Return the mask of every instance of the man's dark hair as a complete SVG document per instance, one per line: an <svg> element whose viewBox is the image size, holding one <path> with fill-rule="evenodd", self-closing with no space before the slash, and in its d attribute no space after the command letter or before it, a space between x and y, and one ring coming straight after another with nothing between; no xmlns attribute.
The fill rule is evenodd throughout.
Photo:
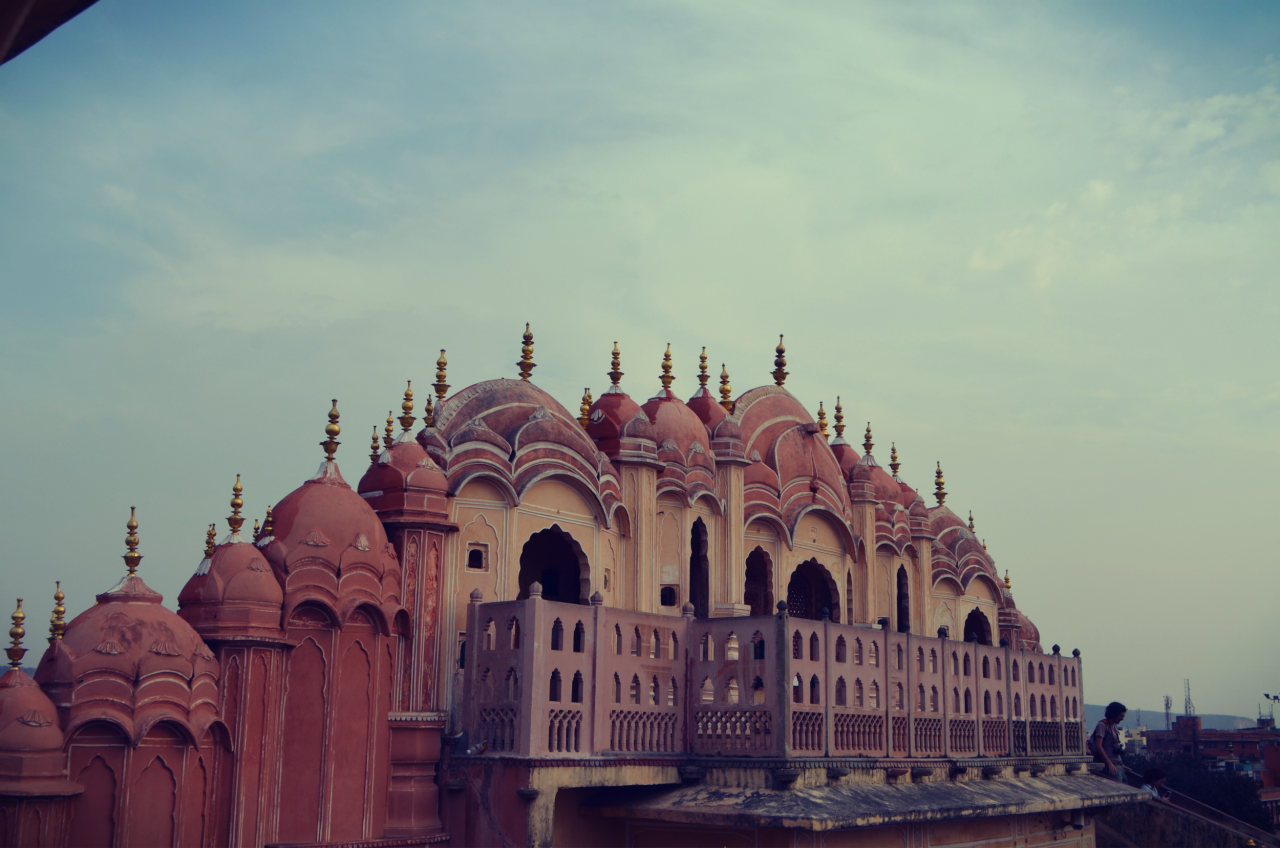
<svg viewBox="0 0 1280 848"><path fill-rule="evenodd" d="M1146 770L1143 776L1143 782L1147 785L1154 785L1157 781L1167 778L1167 773L1161 768L1157 767L1153 767Z"/></svg>
<svg viewBox="0 0 1280 848"><path fill-rule="evenodd" d="M1106 706L1105 713L1106 720L1112 720L1127 712L1127 707L1123 704L1117 701L1113 701Z"/></svg>

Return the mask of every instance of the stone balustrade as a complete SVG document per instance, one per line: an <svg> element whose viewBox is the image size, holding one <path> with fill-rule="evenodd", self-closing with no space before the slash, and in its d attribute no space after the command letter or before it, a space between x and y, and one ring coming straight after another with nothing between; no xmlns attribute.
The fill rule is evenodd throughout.
<svg viewBox="0 0 1280 848"><path fill-rule="evenodd" d="M583 757L620 754L726 756L782 758L992 758L1084 755L1080 658L889 631L866 625L791 618L783 609L775 616L697 619L687 609L684 617L547 601L535 594L527 600L486 603L474 595L469 610L463 715L472 745L486 740L488 751L523 757Z"/></svg>

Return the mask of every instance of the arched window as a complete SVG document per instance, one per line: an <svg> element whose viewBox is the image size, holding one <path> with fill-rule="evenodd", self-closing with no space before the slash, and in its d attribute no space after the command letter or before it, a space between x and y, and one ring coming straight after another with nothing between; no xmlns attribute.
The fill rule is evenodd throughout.
<svg viewBox="0 0 1280 848"><path fill-rule="evenodd" d="M765 701L764 685L761 677L758 676L754 678L752 685L752 703L755 705L762 705Z"/></svg>
<svg viewBox="0 0 1280 848"><path fill-rule="evenodd" d="M971 668L970 657L967 652L963 657L963 672L964 676L970 676L971 672Z"/></svg>
<svg viewBox="0 0 1280 848"><path fill-rule="evenodd" d="M953 665L953 670L952 674L955 676L958 676L960 672L958 655L954 650L952 655Z"/></svg>
<svg viewBox="0 0 1280 848"><path fill-rule="evenodd" d="M563 625L558 617L553 624L551 636L551 650L555 651L559 651L563 650Z"/></svg>
<svg viewBox="0 0 1280 848"><path fill-rule="evenodd" d="M857 665L863 665L863 647L860 638L855 638L855 646L854 663Z"/></svg>
<svg viewBox="0 0 1280 848"><path fill-rule="evenodd" d="M935 649L930 649L930 670L933 674L938 672L938 657Z"/></svg>
<svg viewBox="0 0 1280 848"><path fill-rule="evenodd" d="M991 715L991 699L990 692L986 691L983 695L983 709L984 715Z"/></svg>
<svg viewBox="0 0 1280 848"><path fill-rule="evenodd" d="M739 687L736 678L730 678L726 688L726 703L735 705L739 703Z"/></svg>
<svg viewBox="0 0 1280 848"><path fill-rule="evenodd" d="M923 685L918 685L918 693L916 710L919 712L926 712L926 693Z"/></svg>
<svg viewBox="0 0 1280 848"><path fill-rule="evenodd" d="M673 707L676 705L678 697L677 682L673 676L670 682L670 687L668 691L668 706Z"/></svg>
<svg viewBox="0 0 1280 848"><path fill-rule="evenodd" d="M1052 664L1048 668L1048 685L1055 685L1055 670Z"/></svg>
<svg viewBox="0 0 1280 848"><path fill-rule="evenodd" d="M1015 659L1011 664L1011 679L1015 682L1020 681L1019 667L1018 663Z"/></svg>
<svg viewBox="0 0 1280 848"><path fill-rule="evenodd" d="M490 670L486 668L482 673L480 686L481 696L481 700L487 702L493 700L493 676Z"/></svg>
<svg viewBox="0 0 1280 848"><path fill-rule="evenodd" d="M585 629L582 622L578 621L575 627L573 637L573 652L580 653L584 652L585 646Z"/></svg>
<svg viewBox="0 0 1280 848"><path fill-rule="evenodd" d="M671 643L671 652L670 659L675 660L680 659L679 648L679 640L674 630L671 635L670 645Z"/></svg>
<svg viewBox="0 0 1280 848"><path fill-rule="evenodd" d="M614 703L621 703L622 691L622 684L619 675L615 672L613 679L613 699Z"/></svg>
<svg viewBox="0 0 1280 848"><path fill-rule="evenodd" d="M1001 659L998 656L995 660L995 678L998 680L1002 679Z"/></svg>
<svg viewBox="0 0 1280 848"><path fill-rule="evenodd" d="M832 596L839 593L835 585L831 582L826 570L816 559L811 559L797 566L790 579L787 592L788 616L798 619L816 620L820 619L822 610L828 610L833 621L839 621L838 599Z"/></svg>
<svg viewBox="0 0 1280 848"><path fill-rule="evenodd" d="M810 635L809 646L810 660L815 662L820 660L820 642L815 632Z"/></svg>
<svg viewBox="0 0 1280 848"><path fill-rule="evenodd" d="M493 620L489 619L485 626L483 641L484 648L487 650L493 650L496 646L496 627Z"/></svg>
<svg viewBox="0 0 1280 848"><path fill-rule="evenodd" d="M976 608L970 612L965 621L963 631L963 639L964 643L977 642L983 645L991 645L991 629L990 622L980 610Z"/></svg>
<svg viewBox="0 0 1280 848"><path fill-rule="evenodd" d="M622 633L619 625L615 625L615 630L613 642L614 653L618 655L622 655Z"/></svg>
<svg viewBox="0 0 1280 848"><path fill-rule="evenodd" d="M561 676L558 670L553 670L550 680L549 693L549 700L555 702L561 701Z"/></svg>
<svg viewBox="0 0 1280 848"><path fill-rule="evenodd" d="M635 627L631 649L631 656L641 657L644 656L644 647L643 640L639 626Z"/></svg>
<svg viewBox="0 0 1280 848"><path fill-rule="evenodd" d="M846 662L846 657L847 645L843 635L837 638L835 658L837 662L842 663Z"/></svg>
<svg viewBox="0 0 1280 848"><path fill-rule="evenodd" d="M710 703L714 701L714 686L710 678L704 678L701 688L701 701L704 703Z"/></svg>
<svg viewBox="0 0 1280 848"><path fill-rule="evenodd" d="M895 685L895 692L894 709L901 710L905 708L903 686L900 682Z"/></svg>
<svg viewBox="0 0 1280 848"><path fill-rule="evenodd" d="M659 631L655 629L652 633L650 642L648 655L650 659L662 658L662 648L661 637Z"/></svg>
<svg viewBox="0 0 1280 848"><path fill-rule="evenodd" d="M1041 662L1039 665L1039 682L1043 685L1046 681L1044 664Z"/></svg>
<svg viewBox="0 0 1280 848"><path fill-rule="evenodd" d="M655 706L659 705L660 692L660 688L657 676L652 676L650 684L648 701L650 705Z"/></svg>
<svg viewBox="0 0 1280 848"><path fill-rule="evenodd" d="M714 641L709 633L705 633L702 638L700 645L700 656L703 661L714 661Z"/></svg>
<svg viewBox="0 0 1280 848"><path fill-rule="evenodd" d="M924 672L926 671L924 653L922 647L917 647L918 672Z"/></svg>
<svg viewBox="0 0 1280 848"><path fill-rule="evenodd" d="M590 568L585 555L574 539L556 524L532 535L524 545L521 553L518 580L518 600L528 599L530 586L535 582L541 584L543 600L571 603L587 603L583 591L589 584Z"/></svg>
<svg viewBox="0 0 1280 848"><path fill-rule="evenodd" d="M738 640L735 634L731 632L728 637L726 643L725 657L726 661L737 661L739 658L739 645Z"/></svg>
<svg viewBox="0 0 1280 848"><path fill-rule="evenodd" d="M869 695L870 707L877 710L880 706L879 688L878 682L872 682Z"/></svg>
<svg viewBox="0 0 1280 848"><path fill-rule="evenodd" d="M693 604L695 617L701 619L710 618L710 594L708 550L708 531L702 519L698 517L691 528L689 569L689 602Z"/></svg>
<svg viewBox="0 0 1280 848"><path fill-rule="evenodd" d="M516 670L513 668L508 671L506 679L507 691L507 699L511 701L516 701L520 700L520 695L519 676Z"/></svg>
<svg viewBox="0 0 1280 848"><path fill-rule="evenodd" d="M847 689L845 681L843 677L838 677L835 692L835 704L838 706L847 706Z"/></svg>
<svg viewBox="0 0 1280 848"><path fill-rule="evenodd" d="M982 657L982 676L985 680L985 678L990 678L990 663L988 657Z"/></svg>
<svg viewBox="0 0 1280 848"><path fill-rule="evenodd" d="M931 687L930 698L930 711L935 713L939 711L939 702L938 691L936 687Z"/></svg>
<svg viewBox="0 0 1280 848"><path fill-rule="evenodd" d="M954 703L953 711L960 714L961 710L960 694L958 688L953 688L953 705Z"/></svg>
<svg viewBox="0 0 1280 848"><path fill-rule="evenodd" d="M640 684L638 676L634 674L630 686L630 700L632 704L639 705L641 702L640 697Z"/></svg>
<svg viewBox="0 0 1280 848"><path fill-rule="evenodd" d="M751 607L750 615L755 616L772 615L774 607L773 600L771 562L762 548L756 547L747 558L744 588L744 605Z"/></svg>
<svg viewBox="0 0 1280 848"><path fill-rule="evenodd" d="M1034 695L1030 695L1028 703L1029 709L1029 717L1033 719L1037 718L1037 714L1036 699Z"/></svg>
<svg viewBox="0 0 1280 848"><path fill-rule="evenodd" d="M972 701L971 692L967 687L964 694L964 713L970 713L973 711L972 706Z"/></svg>
<svg viewBox="0 0 1280 848"><path fill-rule="evenodd" d="M1072 696L1072 708L1073 718L1077 719L1079 718L1078 711L1078 703L1076 697Z"/></svg>
<svg viewBox="0 0 1280 848"><path fill-rule="evenodd" d="M897 631L902 632L910 632L911 628L910 617L909 583L909 578L905 567L900 566L897 573Z"/></svg>
<svg viewBox="0 0 1280 848"><path fill-rule="evenodd" d="M513 617L508 621L509 641L509 647L514 650L520 648L520 625L518 619Z"/></svg>
<svg viewBox="0 0 1280 848"><path fill-rule="evenodd" d="M761 660L765 659L765 642L761 633L757 632L753 636L752 640L753 650L753 659L757 660Z"/></svg>
<svg viewBox="0 0 1280 848"><path fill-rule="evenodd" d="M897 645L895 652L895 666L896 670L904 670L904 662L903 649L901 645Z"/></svg>
<svg viewBox="0 0 1280 848"><path fill-rule="evenodd" d="M856 679L854 688L855 702L855 706L860 708L864 706L864 695L862 683L860 679Z"/></svg>
<svg viewBox="0 0 1280 848"><path fill-rule="evenodd" d="M468 552L467 567L473 570L484 570L484 555L482 550L478 548L473 548Z"/></svg>
<svg viewBox="0 0 1280 848"><path fill-rule="evenodd" d="M809 686L809 704L820 704L820 686L818 678L814 674L811 678Z"/></svg>
<svg viewBox="0 0 1280 848"><path fill-rule="evenodd" d="M1077 687L1077 674L1075 669L1073 667L1071 676L1072 678L1072 687Z"/></svg>
<svg viewBox="0 0 1280 848"><path fill-rule="evenodd" d="M677 605L677 593L675 587L669 586L663 586L660 590L660 605L666 607L673 607Z"/></svg>
<svg viewBox="0 0 1280 848"><path fill-rule="evenodd" d="M996 696L997 714L1003 716L1004 712L1002 694L1001 692L997 691Z"/></svg>
<svg viewBox="0 0 1280 848"><path fill-rule="evenodd" d="M1015 693L1013 705L1014 709L1014 718L1021 718L1022 714L1020 694Z"/></svg>
<svg viewBox="0 0 1280 848"><path fill-rule="evenodd" d="M571 702L576 703L582 703L583 697L583 678L581 672L579 671L574 673L571 684Z"/></svg>
<svg viewBox="0 0 1280 848"><path fill-rule="evenodd" d="M870 648L870 666L879 667L879 657L878 642L872 641Z"/></svg>
<svg viewBox="0 0 1280 848"><path fill-rule="evenodd" d="M792 642L792 658L798 660L803 659L803 652L802 639L798 630L793 633Z"/></svg>
<svg viewBox="0 0 1280 848"><path fill-rule="evenodd" d="M801 675L797 674L793 676L792 685L792 689L793 703L803 703L803 683Z"/></svg>
<svg viewBox="0 0 1280 848"><path fill-rule="evenodd" d="M1058 716L1056 696L1050 696L1049 704L1050 708L1050 717L1057 720Z"/></svg>
<svg viewBox="0 0 1280 848"><path fill-rule="evenodd" d="M852 572L846 573L846 616L845 623L852 624L854 621L853 596L853 581Z"/></svg>

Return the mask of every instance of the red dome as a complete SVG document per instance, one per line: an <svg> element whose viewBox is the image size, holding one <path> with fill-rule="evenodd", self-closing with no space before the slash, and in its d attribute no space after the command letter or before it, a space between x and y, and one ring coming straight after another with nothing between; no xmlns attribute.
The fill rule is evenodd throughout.
<svg viewBox="0 0 1280 848"><path fill-rule="evenodd" d="M280 627L281 610L284 594L277 577L264 557L253 545L243 542L217 545L212 556L204 561L179 595L179 615L205 638L245 636L255 633L276 634Z"/></svg>
<svg viewBox="0 0 1280 848"><path fill-rule="evenodd" d="M843 475L847 480L852 469L860 461L860 456L853 447L842 438L838 437L831 442L831 451L836 458Z"/></svg>
<svg viewBox="0 0 1280 848"><path fill-rule="evenodd" d="M877 498L884 503L898 503L902 495L902 491L898 485L885 469L876 464L871 467L871 480Z"/></svg>
<svg viewBox="0 0 1280 848"><path fill-rule="evenodd" d="M700 387L693 397L688 401L687 405L694 413L709 431L714 431L716 427L728 414L722 405L714 398L709 390L704 387Z"/></svg>
<svg viewBox="0 0 1280 848"><path fill-rule="evenodd" d="M381 517L397 517L413 513L424 513L440 518L447 518L447 502L448 482L443 472L418 441L405 431L397 442L382 453L380 459L371 465L359 482L357 491Z"/></svg>
<svg viewBox="0 0 1280 848"><path fill-rule="evenodd" d="M64 738L58 723L57 712L53 704L36 683L20 668L10 668L0 679L0 751L60 751Z"/></svg>
<svg viewBox="0 0 1280 848"><path fill-rule="evenodd" d="M709 449L709 435L706 427L700 418L669 389L662 389L656 396L645 403L642 408L653 425L660 458L664 461L675 461L685 465L704 465L713 470L714 462Z"/></svg>

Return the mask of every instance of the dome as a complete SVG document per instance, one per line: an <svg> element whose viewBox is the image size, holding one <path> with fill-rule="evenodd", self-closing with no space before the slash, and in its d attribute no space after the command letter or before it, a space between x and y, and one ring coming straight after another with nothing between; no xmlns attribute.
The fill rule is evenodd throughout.
<svg viewBox="0 0 1280 848"><path fill-rule="evenodd" d="M270 636L278 636L284 593L277 577L264 557L254 545L241 541L219 544L210 556L205 559L179 595L179 615L204 638L211 639L245 636L253 633Z"/></svg>
<svg viewBox="0 0 1280 848"><path fill-rule="evenodd" d="M645 403L642 408L652 424L659 447L659 458L665 461L675 461L686 465L703 464L714 470L714 462L709 451L709 434L701 419L669 389L662 389L656 396Z"/></svg>
<svg viewBox="0 0 1280 848"><path fill-rule="evenodd" d="M900 492L900 496L898 502L905 508L910 509L919 497L918 493L895 474L891 479L898 485Z"/></svg>
<svg viewBox="0 0 1280 848"><path fill-rule="evenodd" d="M872 465L870 477L877 499L885 503L899 503L902 496L902 490L886 470L878 465Z"/></svg>
<svg viewBox="0 0 1280 848"><path fill-rule="evenodd" d="M832 452L835 457L843 475L848 479L851 471L860 460L860 456L855 449L839 435L830 445Z"/></svg>
<svg viewBox="0 0 1280 848"><path fill-rule="evenodd" d="M384 518L425 514L442 519L447 518L447 502L448 482L444 473L419 442L405 429L397 441L381 453L379 459L371 464L358 484L357 491L377 514Z"/></svg>
<svg viewBox="0 0 1280 848"><path fill-rule="evenodd" d="M699 419L709 431L714 431L716 426L729 415L720 402L715 399L707 388L704 386L699 388L693 397L685 404Z"/></svg>
<svg viewBox="0 0 1280 848"><path fill-rule="evenodd" d="M64 741L63 733L59 727L56 708L35 681L20 668L12 667L0 679L0 751L60 751Z"/></svg>

